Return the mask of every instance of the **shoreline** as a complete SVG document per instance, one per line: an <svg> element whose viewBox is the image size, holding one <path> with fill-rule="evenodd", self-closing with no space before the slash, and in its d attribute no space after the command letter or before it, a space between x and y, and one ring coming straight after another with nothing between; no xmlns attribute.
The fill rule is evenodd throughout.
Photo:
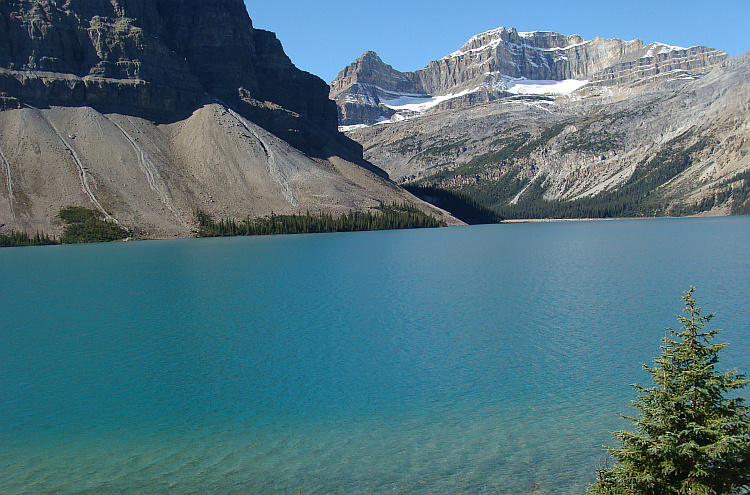
<svg viewBox="0 0 750 495"><path fill-rule="evenodd" d="M599 221L632 220L665 219L696 218L716 218L738 216L743 215L732 215L722 210L718 210L699 213L694 215L676 216L637 217L628 217L592 218L566 218L534 219L509 219L501 221L500 223L538 223L561 222Z"/></svg>
<svg viewBox="0 0 750 495"><path fill-rule="evenodd" d="M493 225L533 223L589 222L594 221L650 220L659 219L715 218L728 218L741 215L729 215L720 213L708 214L704 214L681 216L647 217L625 217L603 218L564 218L530 219L507 219L495 224L474 224L477 225ZM207 238L216 237L242 237L242 235L214 236L195 236L197 235L183 236L175 234L171 236L133 236L121 239L109 241L95 241L75 243L58 243L53 245L95 244L100 243L123 242L152 241ZM265 235L298 235L303 233L279 233L277 234L262 234ZM5 247L39 247L35 245L23 245L21 246L2 246ZM384 229L374 229L372 230L356 230L351 232L379 231ZM467 225L448 225L440 228L459 227ZM407 228L402 230L411 230L416 228ZM252 237L262 236L260 233Z"/></svg>

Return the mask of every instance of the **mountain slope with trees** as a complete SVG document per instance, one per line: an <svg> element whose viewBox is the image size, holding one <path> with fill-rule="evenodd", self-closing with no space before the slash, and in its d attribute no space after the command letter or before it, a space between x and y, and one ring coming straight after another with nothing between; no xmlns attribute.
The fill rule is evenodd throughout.
<svg viewBox="0 0 750 495"><path fill-rule="evenodd" d="M585 87L568 96L522 95L463 108L437 107L405 121L350 129L347 134L364 145L365 157L403 183L451 190L468 196L505 218L560 218L646 216L701 214L742 214L748 211L750 148L750 54L743 54L720 63L709 73L697 78L664 79L631 92L612 86Z"/></svg>

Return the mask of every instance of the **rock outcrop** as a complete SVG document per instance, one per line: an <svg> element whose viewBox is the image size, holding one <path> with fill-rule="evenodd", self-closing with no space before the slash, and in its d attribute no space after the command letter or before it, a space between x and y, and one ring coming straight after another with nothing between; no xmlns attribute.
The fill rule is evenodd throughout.
<svg viewBox="0 0 750 495"><path fill-rule="evenodd" d="M641 40L628 41L598 38L588 41L576 35L569 36L547 31L520 33L513 29L501 28L474 36L457 51L414 72L399 73L383 62L372 52L368 52L340 73L330 85L330 95L338 104L340 125L372 124L380 120L391 118L397 111L389 102L405 95L418 98L463 95L467 93L480 93L479 101L506 96L514 80L556 81L575 80L601 85L641 85L665 78L692 77L704 74L727 57L725 52L704 47L681 48L655 43L645 46Z"/></svg>
<svg viewBox="0 0 750 495"><path fill-rule="evenodd" d="M0 220L3 229L60 233L54 216L61 207L75 205L94 207L148 237L189 236L197 206L215 215L235 218L302 211L341 213L395 201L416 199L390 182L385 173L363 160L360 146L338 132L336 105L329 100L326 82L293 66L273 32L254 29L243 0L5 0L0 5ZM433 215L442 213L423 204Z"/></svg>

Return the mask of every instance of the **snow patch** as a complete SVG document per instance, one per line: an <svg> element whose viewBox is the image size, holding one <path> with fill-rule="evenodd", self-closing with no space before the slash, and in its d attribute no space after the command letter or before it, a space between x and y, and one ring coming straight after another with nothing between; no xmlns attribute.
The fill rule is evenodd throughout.
<svg viewBox="0 0 750 495"><path fill-rule="evenodd" d="M542 102L524 102L525 106L532 108L535 108L546 112L552 114L553 112L547 108L546 108L541 104ZM543 102L545 103L552 103L550 102Z"/></svg>
<svg viewBox="0 0 750 495"><path fill-rule="evenodd" d="M353 124L355 125L350 125L338 126L339 133L340 132L347 132L369 127L367 124Z"/></svg>
<svg viewBox="0 0 750 495"><path fill-rule="evenodd" d="M346 103L359 104L367 105L372 106L377 106L377 102L369 94L355 93L346 94Z"/></svg>
<svg viewBox="0 0 750 495"><path fill-rule="evenodd" d="M464 45L469 44L481 38L486 37L500 36L504 31L509 31L504 27L500 27L495 29L491 30L472 36Z"/></svg>
<svg viewBox="0 0 750 495"><path fill-rule="evenodd" d="M381 100L381 103L387 107L397 111L408 111L420 113L425 111L445 101L465 95L479 90L481 88L474 88L474 89L462 91L455 94L451 94L435 96L419 96L403 94L393 99L387 100Z"/></svg>
<svg viewBox="0 0 750 495"><path fill-rule="evenodd" d="M506 42L500 38L498 38L477 48L466 50L460 49L442 58L445 59L449 59L459 57L469 53L475 53L498 47L501 43L506 43L513 51L517 52L516 48L522 48L525 50L532 50L542 52L560 52L579 47L587 44L591 42L590 40L579 43L572 44L565 47L559 47L543 48L525 44L517 44L510 42Z"/></svg>
<svg viewBox="0 0 750 495"><path fill-rule="evenodd" d="M443 58L445 59L456 58L464 55L468 53L472 53L479 52L492 48L499 46L503 41L499 38L487 44L483 45L478 48L476 48L469 50L463 50L459 49L459 50L452 53Z"/></svg>
<svg viewBox="0 0 750 495"><path fill-rule="evenodd" d="M663 45L661 49L658 53L663 54L678 50L684 50L685 48L675 46Z"/></svg>
<svg viewBox="0 0 750 495"><path fill-rule="evenodd" d="M541 95L550 94L567 95L572 93L590 82L587 80L581 80L569 79L561 81L549 80L529 80L523 79L521 80L513 80L507 89L510 93L519 94Z"/></svg>
<svg viewBox="0 0 750 495"><path fill-rule="evenodd" d="M680 50L687 50L683 47L667 45L662 43L654 43L651 44L647 53L644 57L652 57L656 54L664 54Z"/></svg>
<svg viewBox="0 0 750 495"><path fill-rule="evenodd" d="M492 77L497 78L492 84L494 89L507 91L514 94L525 95L569 95L590 82L587 80L568 79L560 81L556 80L532 80L524 78L515 78L497 73L487 73L487 75Z"/></svg>

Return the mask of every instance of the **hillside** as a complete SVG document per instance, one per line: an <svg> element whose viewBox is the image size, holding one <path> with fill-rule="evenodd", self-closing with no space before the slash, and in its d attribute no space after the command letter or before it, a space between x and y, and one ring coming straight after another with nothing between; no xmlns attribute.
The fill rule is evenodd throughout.
<svg viewBox="0 0 750 495"><path fill-rule="evenodd" d="M526 51L567 55L568 60L556 67L578 67L579 72L497 75L504 87L494 91L470 91L420 101L416 95L393 106L391 119L378 125L354 125L346 127L348 135L363 145L366 158L389 173L396 181L453 190L463 193L507 218L592 217L743 213L748 209L750 136L748 101L750 93L750 53L728 59L722 51L700 47L685 49L666 45L596 39L589 42L572 37L501 30L474 38L457 52L422 69L466 56L483 57L491 63L499 63L497 58L487 57L510 43L502 37L532 39L539 49ZM589 50L596 43L618 49L597 50L600 62L593 64L593 56L581 55L573 65L570 50ZM466 81L453 89L471 87L477 80L455 71L452 79ZM538 60L534 70L542 71L555 65ZM350 72L344 71L331 86L333 95L337 86ZM340 119L350 114L339 104ZM607 53L618 54L602 64ZM373 85L384 89L387 80ZM373 53L363 58L373 62ZM415 90L404 86L404 93Z"/></svg>
<svg viewBox="0 0 750 495"><path fill-rule="evenodd" d="M244 218L274 213L321 212L338 214L395 202L412 201L435 217L444 213L418 200L391 182L385 173L363 160L361 146L337 132L336 106L327 98L328 88L324 81L295 67L272 32L254 29L242 0L202 2L195 0L74 0L63 2L8 0L0 4L0 192L0 231L18 230L59 234L62 227L55 214L65 206L83 206L100 210L105 216L147 237L190 236L197 207L218 217Z"/></svg>

